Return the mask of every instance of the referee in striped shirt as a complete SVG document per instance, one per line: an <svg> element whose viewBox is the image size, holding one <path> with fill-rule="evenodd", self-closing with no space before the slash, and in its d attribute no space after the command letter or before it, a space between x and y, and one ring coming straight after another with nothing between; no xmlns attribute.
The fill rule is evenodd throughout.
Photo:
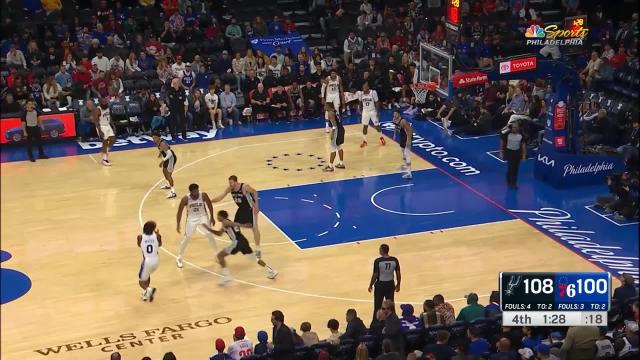
<svg viewBox="0 0 640 360"><path fill-rule="evenodd" d="M382 244L379 249L380 256L374 262L372 275L368 291L371 292L375 284L374 297L374 319L377 311L381 308L384 299L394 301L394 292L400 292L401 275L399 262L397 258L389 255L389 246L386 244ZM397 280L397 283L394 282L394 273Z"/></svg>

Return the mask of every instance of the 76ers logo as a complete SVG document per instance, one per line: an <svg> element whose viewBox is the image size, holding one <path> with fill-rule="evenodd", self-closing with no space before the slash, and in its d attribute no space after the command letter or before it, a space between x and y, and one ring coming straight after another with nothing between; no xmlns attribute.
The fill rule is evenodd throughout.
<svg viewBox="0 0 640 360"><path fill-rule="evenodd" d="M15 270L2 267L0 271L0 280L1 288L0 292L1 304L5 304L17 299L27 293L31 288L32 283L28 276L21 272ZM0 262L8 261L13 256L9 253L4 251L0 251Z"/></svg>

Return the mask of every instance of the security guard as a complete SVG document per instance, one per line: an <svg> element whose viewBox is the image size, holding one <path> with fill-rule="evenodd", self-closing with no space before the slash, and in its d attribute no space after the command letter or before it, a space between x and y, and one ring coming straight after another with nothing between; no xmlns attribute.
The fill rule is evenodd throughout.
<svg viewBox="0 0 640 360"><path fill-rule="evenodd" d="M177 130L180 129L183 141L187 141L186 130L186 113L188 105L184 88L182 86L180 78L174 78L171 82L171 86L168 91L167 96L170 113L169 125L173 140L177 140Z"/></svg>

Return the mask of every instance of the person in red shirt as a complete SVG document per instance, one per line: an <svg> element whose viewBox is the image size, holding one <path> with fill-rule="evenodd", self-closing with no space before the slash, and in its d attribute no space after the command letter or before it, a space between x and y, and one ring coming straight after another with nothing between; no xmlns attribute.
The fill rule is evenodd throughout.
<svg viewBox="0 0 640 360"><path fill-rule="evenodd" d="M616 69L622 68L626 63L626 50L622 44L619 48L617 53L610 59L609 64L612 67Z"/></svg>
<svg viewBox="0 0 640 360"><path fill-rule="evenodd" d="M402 35L400 30L396 30L396 33L390 38L390 42L391 46L397 45L398 47L402 49L407 47L407 39L403 36Z"/></svg>
<svg viewBox="0 0 640 360"><path fill-rule="evenodd" d="M285 33L288 33L295 32L296 28L295 24L289 17L285 17L285 19L283 22L283 29Z"/></svg>
<svg viewBox="0 0 640 360"><path fill-rule="evenodd" d="M482 4L482 8L483 12L486 16L493 14L496 10L497 5L496 4L496 0L483 0Z"/></svg>
<svg viewBox="0 0 640 360"><path fill-rule="evenodd" d="M438 24L435 31L430 35L430 41L435 44L442 44L445 38L445 32L443 26L440 24Z"/></svg>
<svg viewBox="0 0 640 360"><path fill-rule="evenodd" d="M177 11L178 7L178 1L176 0L162 0L161 2L161 6L164 11L165 17L168 18L174 14Z"/></svg>
<svg viewBox="0 0 640 360"><path fill-rule="evenodd" d="M87 98L89 97L92 83L92 78L91 74L85 67L83 63L81 63L72 71L72 81L75 88L77 89L78 93L83 93L86 95L83 97Z"/></svg>
<svg viewBox="0 0 640 360"><path fill-rule="evenodd" d="M98 76L94 81L93 79L91 90L93 94L97 97L102 98L104 98L108 96L108 83L106 79L105 78L105 73L102 71L100 71Z"/></svg>

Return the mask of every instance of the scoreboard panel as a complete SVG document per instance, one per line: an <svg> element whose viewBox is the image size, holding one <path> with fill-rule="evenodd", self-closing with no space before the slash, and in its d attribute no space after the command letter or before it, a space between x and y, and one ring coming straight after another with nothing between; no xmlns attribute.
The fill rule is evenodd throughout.
<svg viewBox="0 0 640 360"><path fill-rule="evenodd" d="M607 324L607 313L610 307L611 289L611 277L609 273L600 272L580 273L555 273L533 272L529 273L503 272L500 275L500 302L503 313L503 326L521 326L525 325L538 326L602 326Z"/></svg>

